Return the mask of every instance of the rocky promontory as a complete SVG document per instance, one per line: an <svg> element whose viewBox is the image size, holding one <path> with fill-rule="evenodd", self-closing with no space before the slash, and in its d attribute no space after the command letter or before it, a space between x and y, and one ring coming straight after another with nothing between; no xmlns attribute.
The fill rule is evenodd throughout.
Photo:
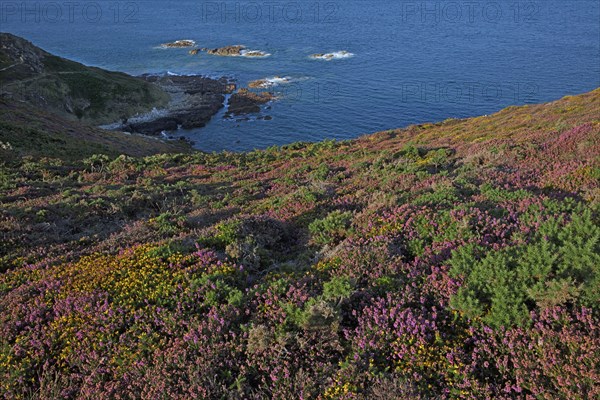
<svg viewBox="0 0 600 400"><path fill-rule="evenodd" d="M146 114L123 122L120 129L127 131L153 135L159 134L164 131L171 131L179 128L188 129L203 127L224 105L225 95L232 93L235 89L235 85L226 78L216 79L199 76L171 76L143 75L145 80L156 85L171 96L171 100L165 109Z"/></svg>
<svg viewBox="0 0 600 400"><path fill-rule="evenodd" d="M165 131L174 131L181 128L185 129L202 128L225 104L225 95L230 94L227 104L227 111L224 118L260 113L261 106L276 99L276 94L267 91L255 92L243 87L236 92L236 85L226 78L216 79L198 76L167 76L145 75L144 79L157 85L171 96L172 100L165 109L146 114L123 122L117 129L149 135L158 135ZM261 118L268 120L272 118L267 116Z"/></svg>

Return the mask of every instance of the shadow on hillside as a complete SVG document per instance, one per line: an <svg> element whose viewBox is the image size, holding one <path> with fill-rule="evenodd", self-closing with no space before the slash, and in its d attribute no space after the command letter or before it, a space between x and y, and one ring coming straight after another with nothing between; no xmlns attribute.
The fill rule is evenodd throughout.
<svg viewBox="0 0 600 400"><path fill-rule="evenodd" d="M63 254L71 251L84 253L98 245L107 250L111 247L111 243L118 247L159 240L166 238L148 221L162 214L186 215L203 206L197 206L189 203L187 196L191 190L211 196L210 201L230 195L234 189L230 182L218 182L191 185L186 191L174 190L167 192L152 192L152 186L141 191L137 186L135 193L121 193L119 197L113 198L105 195L95 196L80 191L78 186L71 186L71 192L63 192L61 199L51 198L57 192L43 190L41 194L32 198L33 204L24 208L18 206L8 210L3 210L3 220L8 221L16 221L9 232L3 233L4 240L11 240L16 244L4 250L0 256L10 255L16 257L21 254L43 246L49 253L54 248ZM220 210L212 210L207 207L208 212L201 217L193 218L192 228L197 229L230 217L239 212L239 207ZM128 185L111 185L112 190L118 191ZM25 199L21 198L13 199L12 203L29 199L28 195Z"/></svg>

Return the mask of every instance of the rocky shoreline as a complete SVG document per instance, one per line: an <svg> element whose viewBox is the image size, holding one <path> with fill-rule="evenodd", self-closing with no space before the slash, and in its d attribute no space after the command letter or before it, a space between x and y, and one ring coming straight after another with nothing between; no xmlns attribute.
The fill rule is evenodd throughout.
<svg viewBox="0 0 600 400"><path fill-rule="evenodd" d="M153 136L157 136L180 129L194 129L203 127L224 107L223 118L239 121L254 119L247 114L256 114L257 119L270 120L271 116L260 112L271 107L267 104L278 98L272 87L289 83L291 77L277 76L255 80L240 88L229 78L212 78L203 76L153 75L131 76L123 73L107 71L86 66L48 53L19 37L3 33L0 48L0 67L3 77L3 84L0 90L0 96L34 105L64 117L107 129ZM266 51L249 49L244 45L238 44L215 48L199 47L193 39L182 39L158 45L164 49L186 49L192 55L202 53L211 56L258 58L271 56ZM317 54L312 57L327 60L352 56L350 52L343 51L329 54Z"/></svg>
<svg viewBox="0 0 600 400"><path fill-rule="evenodd" d="M233 93L236 87L228 78L215 79L199 76L171 76L143 75L143 79L156 85L170 96L171 100L164 111L128 120L122 121L120 129L127 132L132 132L150 135L157 135L165 131L172 131L180 128L190 129L203 127L224 105L225 95Z"/></svg>
<svg viewBox="0 0 600 400"><path fill-rule="evenodd" d="M236 91L237 87L232 80L224 77L219 79L200 76L147 75L141 75L144 80L157 86L171 97L169 104L164 109L158 110L139 116L127 118L107 128L153 136L160 135L164 132L171 132L180 129L191 129L204 127L223 107L228 106L224 118L229 118L261 112L261 106L276 99L275 94L267 91L255 92L243 87ZM270 120L271 116L264 116L260 119Z"/></svg>

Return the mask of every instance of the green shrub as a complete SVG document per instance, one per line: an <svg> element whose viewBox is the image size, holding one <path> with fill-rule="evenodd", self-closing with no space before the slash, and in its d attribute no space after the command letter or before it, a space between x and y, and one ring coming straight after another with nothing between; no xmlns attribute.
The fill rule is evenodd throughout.
<svg viewBox="0 0 600 400"><path fill-rule="evenodd" d="M158 231L160 233L164 235L173 235L179 231L183 226L185 222L185 217L174 214L170 212L165 212L156 217L150 220L151 225L155 227Z"/></svg>
<svg viewBox="0 0 600 400"><path fill-rule="evenodd" d="M338 300L347 298L351 295L353 290L353 286L350 280L346 277L333 277L329 282L325 282L323 286L323 299L328 301L333 300Z"/></svg>
<svg viewBox="0 0 600 400"><path fill-rule="evenodd" d="M329 165L325 163L321 163L318 168L314 170L311 174L312 178L319 181L323 181L326 180L330 172L330 170Z"/></svg>
<svg viewBox="0 0 600 400"><path fill-rule="evenodd" d="M304 186L302 187L301 187L294 193L293 197L305 203L310 204L314 203L318 200L317 195L315 192Z"/></svg>
<svg viewBox="0 0 600 400"><path fill-rule="evenodd" d="M447 149L442 148L442 149L435 150L428 153L427 156L428 163L433 166L436 170L448 165L451 152Z"/></svg>
<svg viewBox="0 0 600 400"><path fill-rule="evenodd" d="M350 227L352 219L352 213L348 211L344 212L336 210L327 215L325 218L313 221L309 226L309 230L315 243L323 245L332 244L344 238L350 231Z"/></svg>
<svg viewBox="0 0 600 400"><path fill-rule="evenodd" d="M307 303L302 314L302 328L309 331L316 331L337 330L337 327L339 319L339 313L333 306L323 300L315 299L311 299Z"/></svg>
<svg viewBox="0 0 600 400"><path fill-rule="evenodd" d="M146 253L148 257L153 258L157 258L161 259L166 260L173 255L180 253L184 253L190 250L180 243L172 242L171 243L167 243L163 245L153 248Z"/></svg>
<svg viewBox="0 0 600 400"><path fill-rule="evenodd" d="M11 170L8 168L4 167L4 165L0 164L0 190L8 190L12 189L17 186L16 185L14 177Z"/></svg>
<svg viewBox="0 0 600 400"><path fill-rule="evenodd" d="M512 191L500 188L496 188L489 183L484 183L480 188L481 194L485 195L488 199L495 202L508 201L517 201L528 198L532 197L532 193L531 193L526 190L520 189Z"/></svg>
<svg viewBox="0 0 600 400"><path fill-rule="evenodd" d="M460 202L459 194L457 189L452 186L442 186L435 189L435 191L423 194L416 198L413 202L413 204L418 205L428 205L440 207L440 206L451 207Z"/></svg>
<svg viewBox="0 0 600 400"><path fill-rule="evenodd" d="M403 147L402 151L402 155L413 160L416 160L420 158L422 154L421 150L419 148L412 144L408 144Z"/></svg>
<svg viewBox="0 0 600 400"><path fill-rule="evenodd" d="M228 294L227 295L227 303L232 306L237 307L238 307L242 306L244 299L244 295L242 291L236 288L231 288Z"/></svg>
<svg viewBox="0 0 600 400"><path fill-rule="evenodd" d="M286 314L285 328L289 330L294 330L301 329L309 331L321 331L333 329L337 329L337 324L339 320L339 313L334 306L320 298L312 298L306 302L302 308L290 303L281 304Z"/></svg>
<svg viewBox="0 0 600 400"><path fill-rule="evenodd" d="M454 252L450 262L452 276L464 278L464 284L451 299L451 305L471 318L480 318L486 323L492 326L526 325L529 321L529 312L536 308L545 308L557 305L575 304L591 307L597 305L600 298L600 227L593 219L590 211L586 210L578 214L574 214L571 222L562 228L556 220L550 220L543 225L534 239L528 244L490 252L480 258L483 249L473 245L465 246Z"/></svg>
<svg viewBox="0 0 600 400"><path fill-rule="evenodd" d="M226 222L219 224L214 235L199 239L204 245L211 246L223 251L232 259L241 264L246 268L251 270L267 266L278 261L282 261L293 253L290 252L291 246L290 237L287 226L280 221L268 218L256 217L252 217Z"/></svg>
<svg viewBox="0 0 600 400"><path fill-rule="evenodd" d="M90 172L103 172L105 168L109 165L110 159L107 155L101 154L95 154L83 160L84 164Z"/></svg>

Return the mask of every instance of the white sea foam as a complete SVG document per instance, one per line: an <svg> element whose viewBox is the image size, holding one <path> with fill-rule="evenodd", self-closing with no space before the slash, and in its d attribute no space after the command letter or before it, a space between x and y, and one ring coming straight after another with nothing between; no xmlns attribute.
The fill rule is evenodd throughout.
<svg viewBox="0 0 600 400"><path fill-rule="evenodd" d="M290 77L282 77L277 76L270 78L266 78L265 81L271 86L278 86L278 85L290 83L292 78Z"/></svg>
<svg viewBox="0 0 600 400"><path fill-rule="evenodd" d="M152 110L146 113L136 115L132 117L128 118L127 123L136 123L152 121L165 116L169 115L169 109L161 109L153 108ZM119 129L124 125L120 122L114 122L116 123L106 125L102 125L101 128L110 130Z"/></svg>
<svg viewBox="0 0 600 400"><path fill-rule="evenodd" d="M342 59L350 58L354 56L356 54L343 50L342 51L338 51L330 53L320 54L314 54L310 56L310 58L315 59L328 61Z"/></svg>
<svg viewBox="0 0 600 400"><path fill-rule="evenodd" d="M132 118L130 118L130 122L140 122L151 121L161 117L167 116L169 114L169 110L165 108L161 109L153 108L150 112L136 116Z"/></svg>
<svg viewBox="0 0 600 400"><path fill-rule="evenodd" d="M258 85L255 87L262 88L269 88L281 85L288 84L292 82L292 78L288 76L284 77L278 76L273 76L275 77L271 77L265 78L255 81Z"/></svg>
<svg viewBox="0 0 600 400"><path fill-rule="evenodd" d="M256 50L244 49L240 51L240 56L244 57L255 58L263 58L271 56L271 54L267 52L260 50Z"/></svg>
<svg viewBox="0 0 600 400"><path fill-rule="evenodd" d="M117 122L114 123L101 125L97 126L101 129L108 130L118 130L122 128L124 124Z"/></svg>

